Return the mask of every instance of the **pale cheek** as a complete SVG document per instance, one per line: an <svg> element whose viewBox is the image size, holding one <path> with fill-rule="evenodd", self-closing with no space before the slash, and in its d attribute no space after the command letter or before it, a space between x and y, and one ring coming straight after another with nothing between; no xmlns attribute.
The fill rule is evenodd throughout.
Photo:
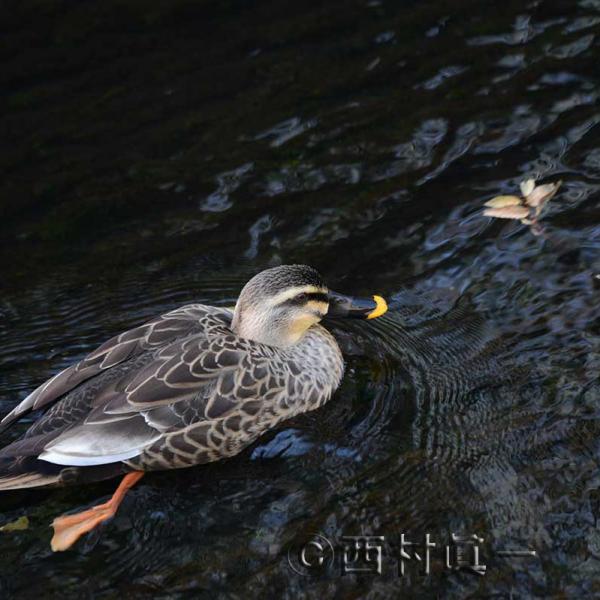
<svg viewBox="0 0 600 600"><path fill-rule="evenodd" d="M318 313L327 314L329 305L327 303L319 301L313 301L309 301L307 305L308 309Z"/></svg>
<svg viewBox="0 0 600 600"><path fill-rule="evenodd" d="M304 315L295 319L292 325L291 330L292 335L300 335L306 331L310 327L319 321L319 319L313 315Z"/></svg>

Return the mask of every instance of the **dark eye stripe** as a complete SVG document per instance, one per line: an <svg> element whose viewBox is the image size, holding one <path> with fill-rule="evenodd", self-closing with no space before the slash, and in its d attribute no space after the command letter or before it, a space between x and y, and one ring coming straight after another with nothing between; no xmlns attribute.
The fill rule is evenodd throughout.
<svg viewBox="0 0 600 600"><path fill-rule="evenodd" d="M293 298L289 299L286 303L287 304L299 305L304 304L310 301L315 301L327 303L329 302L328 295L324 293L316 292L311 293L303 293L299 294Z"/></svg>

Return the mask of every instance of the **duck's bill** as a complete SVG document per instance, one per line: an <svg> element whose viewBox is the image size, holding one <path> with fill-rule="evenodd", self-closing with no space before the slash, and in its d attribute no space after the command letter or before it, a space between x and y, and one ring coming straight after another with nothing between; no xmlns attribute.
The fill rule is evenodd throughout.
<svg viewBox="0 0 600 600"><path fill-rule="evenodd" d="M329 291L329 308L327 316L334 317L342 317L371 319L376 318L384 314L388 309L386 301L381 297L376 295L371 298L360 298L348 296Z"/></svg>

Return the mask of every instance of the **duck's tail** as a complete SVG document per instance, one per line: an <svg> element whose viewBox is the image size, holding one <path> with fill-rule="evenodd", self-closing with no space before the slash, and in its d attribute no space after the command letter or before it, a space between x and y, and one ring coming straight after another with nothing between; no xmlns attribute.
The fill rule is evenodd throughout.
<svg viewBox="0 0 600 600"><path fill-rule="evenodd" d="M33 472L23 473L17 475L0 477L0 491L8 490L29 488L46 486L58 484L60 481L60 475L55 475L51 476Z"/></svg>
<svg viewBox="0 0 600 600"><path fill-rule="evenodd" d="M58 484L61 483L61 467L44 462L32 457L4 457L0 459L0 491L6 490L38 487Z"/></svg>
<svg viewBox="0 0 600 600"><path fill-rule="evenodd" d="M108 479L127 473L132 470L121 462L82 468L74 466L66 466L53 464L30 456L8 457L0 457L0 491L50 486L59 486L91 483Z"/></svg>

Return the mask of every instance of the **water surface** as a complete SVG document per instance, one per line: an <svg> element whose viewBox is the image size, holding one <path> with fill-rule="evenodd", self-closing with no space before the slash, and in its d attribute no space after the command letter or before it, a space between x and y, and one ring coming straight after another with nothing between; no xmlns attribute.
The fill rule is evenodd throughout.
<svg viewBox="0 0 600 600"><path fill-rule="evenodd" d="M28 514L29 530L0 534L0 591L3 598L358 597L548 597L589 598L600 594L599 404L600 142L599 70L600 4L595 0L575 2L372 2L164 2L32 3L16 6L2 20L2 173L0 204L0 412L6 413L38 384L118 332L188 302L232 305L243 283L260 268L300 261L318 267L333 289L355 294L381 293L392 301L389 315L372 323L330 323L348 358L344 385L326 407L279 427L232 461L147 477L132 491L114 520L67 553L51 554L49 522L58 514L94 503L112 492L113 482L78 488L4 493L0 498L0 523ZM316 531L338 544L345 535L385 536L382 575L341 574L339 562L317 575L297 576L288 565L288 548L300 547ZM545 215L540 236L521 224L483 218L480 205L493 195L516 192L523 177L564 182ZM486 576L445 569L443 548L454 534L479 535ZM436 543L429 577L414 559L399 577L400 535L420 544L428 532ZM508 548L535 549L537 556L515 559L499 554ZM5 444L25 430L25 421L2 436Z"/></svg>

